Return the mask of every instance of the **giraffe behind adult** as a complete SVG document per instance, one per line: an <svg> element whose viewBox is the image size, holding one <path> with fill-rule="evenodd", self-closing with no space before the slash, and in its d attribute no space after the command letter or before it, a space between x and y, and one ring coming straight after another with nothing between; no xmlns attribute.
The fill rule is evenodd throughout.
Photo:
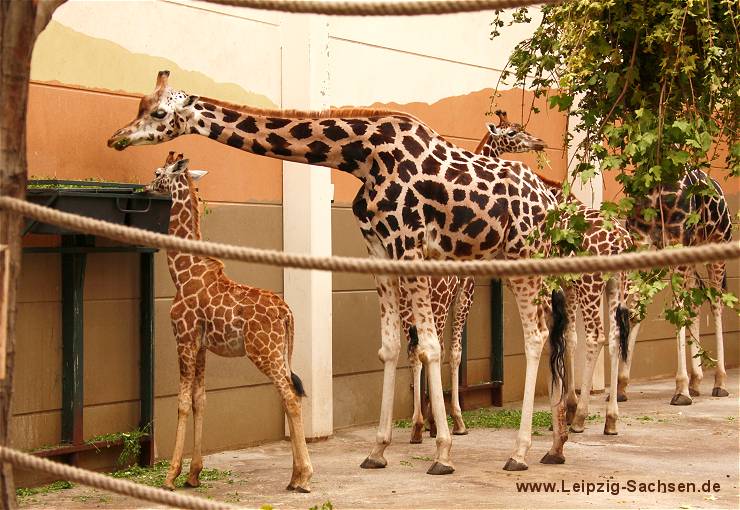
<svg viewBox="0 0 740 510"><path fill-rule="evenodd" d="M184 134L197 134L241 150L268 157L334 168L353 175L362 181L352 208L371 256L404 260L439 259L473 260L502 256L509 259L527 258L548 247L544 240L533 245L528 242L531 232L540 229L548 209L556 206L553 196L531 170L521 163L491 159L456 147L413 116L401 112L361 109L332 109L325 112L264 110L191 95L167 86L168 72L159 72L155 92L141 99L137 117L110 137L108 145L119 150L136 145L161 143ZM448 474L455 471L450 455L452 441L446 418L441 379L441 353L431 305L429 277L376 276L381 316L382 345L378 354L384 366L382 401L376 444L361 467L382 468L388 464L383 454L392 437L396 369L400 350L399 284L407 289L419 339L418 352L429 373L431 409L437 423L437 452L428 474ZM548 331L545 307L536 302L543 279L535 276L510 279L525 330L527 367L521 426L513 453L504 469L517 470L527 469L525 458L530 446L536 376L543 345L550 337L554 386L551 399L554 420L553 447L543 460L564 462L562 449L567 437L564 406L560 397L563 343L562 330Z"/></svg>

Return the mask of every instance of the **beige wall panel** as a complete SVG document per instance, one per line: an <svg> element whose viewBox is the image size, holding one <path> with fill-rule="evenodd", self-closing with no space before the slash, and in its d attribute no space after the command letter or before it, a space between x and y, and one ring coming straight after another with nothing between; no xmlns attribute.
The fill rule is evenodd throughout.
<svg viewBox="0 0 740 510"><path fill-rule="evenodd" d="M41 302L37 303L19 303L16 324L16 346L14 380L14 392L12 401L13 413L27 413L61 408L61 381L62 361L61 322L60 318L61 306L59 302Z"/></svg>
<svg viewBox="0 0 740 510"><path fill-rule="evenodd" d="M496 15L493 11L455 14L454 18L445 16L391 17L329 17L329 32L332 37L356 41L375 46L388 47L400 52L441 58L456 61L464 61L475 65L503 69L509 54L516 44L525 37L528 32L526 28L507 29L495 40L490 39L490 24ZM533 20L530 26L534 27L540 20L539 9L529 9ZM501 19L508 23L512 10L506 10L502 15Z"/></svg>
<svg viewBox="0 0 740 510"><path fill-rule="evenodd" d="M504 355L507 356L524 353L524 336L517 305L513 295L509 288L505 285L503 293L504 301L503 309L504 329L504 339L503 344Z"/></svg>
<svg viewBox="0 0 740 510"><path fill-rule="evenodd" d="M209 206L210 212L203 217L201 227L203 240L245 246L254 248L278 250L283 250L282 236L282 207L269 205L229 205L215 203ZM283 271L281 267L230 261L224 261L227 276L237 282L279 293L283 292ZM200 183L205 181L210 176L206 176Z"/></svg>
<svg viewBox="0 0 740 510"><path fill-rule="evenodd" d="M61 301L61 257L55 254L37 253L39 254L23 254L20 280L18 284L18 303L49 301Z"/></svg>
<svg viewBox="0 0 740 510"><path fill-rule="evenodd" d="M28 450L50 445L55 445L60 442L61 434L61 410L40 413L26 414L18 416L13 416L10 425L10 446L22 450Z"/></svg>
<svg viewBox="0 0 740 510"><path fill-rule="evenodd" d="M352 373L382 370L382 365L378 358L377 353L381 344L381 340L378 298L375 291L348 292L333 293L332 305L333 309L333 335L332 350L333 372L335 377ZM402 353L399 359L399 364L404 362L404 357ZM405 346L405 338L400 342ZM335 393L337 388L335 384Z"/></svg>
<svg viewBox="0 0 740 510"><path fill-rule="evenodd" d="M83 332L84 338L84 404L89 405L137 399L139 395L139 300L110 300L108 301L86 301Z"/></svg>
<svg viewBox="0 0 740 510"><path fill-rule="evenodd" d="M84 300L133 299L139 299L139 254L133 253L94 253L88 255L85 272L84 293Z"/></svg>
<svg viewBox="0 0 740 510"><path fill-rule="evenodd" d="M187 135L160 146L141 146L119 152L105 146L108 137L133 119L138 109L139 98L125 95L102 93L36 83L30 84L27 126L28 132L28 161L29 175L33 177L53 177L63 179L76 179L93 178L112 181L145 183L150 181L156 168L161 167L169 150L183 152L190 159L192 168L209 170L209 174L199 187L205 200L235 202L278 203L282 202L282 166L280 161L253 155L220 144L201 136Z"/></svg>
<svg viewBox="0 0 740 510"><path fill-rule="evenodd" d="M148 0L134 2L102 1L91 2L83 0L67 2L54 13L54 20L40 36L35 49L31 68L34 79L58 80L68 84L148 94L157 71L167 68L173 72L173 86L186 88L193 93L223 98L233 102L267 106L280 102L280 32L277 24L251 19L255 11L224 14L201 8L204 4L195 3L185 6L174 3ZM219 34L204 42L202 38L181 36L195 26L203 28L205 34ZM260 51L243 51L244 33L252 40L260 42Z"/></svg>
<svg viewBox="0 0 740 510"><path fill-rule="evenodd" d="M467 325L467 336L468 340L467 349L467 356L469 360L474 359L489 358L491 351L491 321L490 306L491 292L489 286L476 285L473 300ZM454 315L451 314L449 321L451 324L454 320ZM480 278L481 283L488 280Z"/></svg>
<svg viewBox="0 0 740 510"><path fill-rule="evenodd" d="M368 253L357 222L351 209L347 208L332 207L332 255L339 256L367 257ZM333 291L359 290L375 290L375 281L372 275L335 272L333 276Z"/></svg>
<svg viewBox="0 0 740 510"><path fill-rule="evenodd" d="M489 382L491 378L490 375L490 358L484 358L482 359L478 359L468 360L467 368L468 372L468 385L473 385L485 382Z"/></svg>
<svg viewBox="0 0 740 510"><path fill-rule="evenodd" d="M523 354L512 355L506 356L504 362L504 374L503 399L505 402L516 401L520 401L523 397L526 363L525 358ZM538 374L535 391L537 395L547 395L549 380L547 358L543 353L538 369Z"/></svg>
<svg viewBox="0 0 740 510"><path fill-rule="evenodd" d="M207 392L207 401L204 421L203 440L203 450L207 452L232 449L266 441L281 439L284 435L284 416L277 392L272 385ZM166 458L171 455L174 444L174 436L177 419L177 398L174 396L156 399L155 411L157 451L157 458ZM185 451L188 456L192 450L192 418L187 423L187 434L185 442Z"/></svg>
<svg viewBox="0 0 740 510"><path fill-rule="evenodd" d="M644 341L640 342L636 345L632 364L630 377L634 380L675 375L677 358L676 353L676 342L675 338L668 338L649 341Z"/></svg>
<svg viewBox="0 0 740 510"><path fill-rule="evenodd" d="M382 370L373 372L334 377L334 428L338 429L361 424L377 423L380 406L383 373ZM411 371L407 368L400 368L396 375L396 388L393 414L394 418L408 418L411 414L413 403ZM368 445L372 442L373 438L368 438Z"/></svg>
<svg viewBox="0 0 740 510"><path fill-rule="evenodd" d="M154 294L156 299L168 299L170 304L176 292L176 289L172 280L168 267L166 251L160 249L154 256L155 271L154 272Z"/></svg>
<svg viewBox="0 0 740 510"><path fill-rule="evenodd" d="M88 440L100 435L118 432L127 432L139 428L140 405L138 400L126 402L119 402L101 405L90 406L86 406L83 413L84 431L84 439Z"/></svg>

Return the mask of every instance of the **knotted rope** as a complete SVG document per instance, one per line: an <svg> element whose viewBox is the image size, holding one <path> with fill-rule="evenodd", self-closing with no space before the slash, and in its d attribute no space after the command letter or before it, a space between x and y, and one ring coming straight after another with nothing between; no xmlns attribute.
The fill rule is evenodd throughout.
<svg viewBox="0 0 740 510"><path fill-rule="evenodd" d="M76 231L99 236L132 245L141 245L211 257L276 266L354 273L366 273L409 276L416 275L442 276L447 275L462 275L496 277L506 277L579 273L611 272L669 266L686 265L740 258L740 242L709 244L697 247L685 247L607 256L595 256L537 259L458 261L441 261L423 260L407 261L367 258L327 256L318 256L236 246L211 242L190 240L111 223L63 212L15 198L5 196L0 198L0 209L5 209L39 221Z"/></svg>
<svg viewBox="0 0 740 510"><path fill-rule="evenodd" d="M239 508L225 503L217 502L156 488L141 485L125 480L115 478L79 468L51 461L7 447L0 446L0 461L10 463L19 468L47 473L57 478L79 483L88 486L106 490L126 496L170 506L171 507L199 510L215 510L234 509Z"/></svg>
<svg viewBox="0 0 740 510"><path fill-rule="evenodd" d="M316 0L205 0L211 3L257 9L296 13L308 13L329 15L358 16L407 16L485 11L542 4L554 3L558 0L431 0L398 2L390 1L361 1L351 0L331 2Z"/></svg>

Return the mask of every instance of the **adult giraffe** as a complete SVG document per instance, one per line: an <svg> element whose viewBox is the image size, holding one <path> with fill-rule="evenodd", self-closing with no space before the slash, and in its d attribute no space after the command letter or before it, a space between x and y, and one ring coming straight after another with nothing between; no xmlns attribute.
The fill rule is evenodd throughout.
<svg viewBox="0 0 740 510"><path fill-rule="evenodd" d="M594 368L605 339L604 326L601 313L604 294L606 290L608 309L609 333L608 344L611 366L610 400L607 406L604 434L613 435L617 434L618 405L616 396L618 367L621 359L625 361L630 332L629 315L626 299L627 275L623 271L609 276L598 273L583 274L573 281L564 286L568 322L566 340L569 366L566 403L567 411L566 421L570 424L570 431L583 432L588 411ZM629 233L618 223L608 226L598 210L588 207L572 195L563 198L562 184L543 178L559 202L568 201L572 206L572 210L563 212L563 221L568 223L573 216L580 215L587 224L580 249L590 255L609 256L625 252L631 245ZM521 138L527 133L520 124L509 122L506 112L499 110L495 112L499 118L498 132L508 135L502 140L489 133L479 145L479 152L495 156L506 141L511 145L517 137ZM574 352L577 343L576 314L579 308L583 316L586 352L582 377L580 398L576 397L575 382Z"/></svg>
<svg viewBox="0 0 740 510"><path fill-rule="evenodd" d="M167 86L168 71L159 72L154 93L142 98L136 119L112 135L107 144L119 151L134 145L161 143L184 134L199 134L244 151L275 158L324 166L350 173L363 182L352 206L371 256L398 259L484 259L500 254L509 259L527 257L543 247L526 242L529 234L543 223L547 209L555 206L554 198L532 171L518 162L495 160L457 148L413 116L398 112L361 109L334 109L322 112L263 110L187 94ZM376 277L380 304L382 341L379 356L385 367L380 418L375 447L361 465L365 468L382 468L388 464L382 453L391 441L396 368L400 347L399 280L408 291L419 341L419 354L429 371L431 408L438 426L436 456L428 474L448 474L455 471L450 457L451 438L447 424L441 384L440 351L431 308L429 277ZM514 453L503 469L526 470L525 456L530 446L535 381L542 348L548 333L544 307L535 303L542 282L539 276L510 279L525 330L526 378L521 425ZM561 321L555 321L551 337L552 404L554 420L553 447L542 459L543 463L564 462L562 449L567 437L564 406L560 397L564 345Z"/></svg>
<svg viewBox="0 0 740 510"><path fill-rule="evenodd" d="M437 333L442 351L444 353L443 334L450 309L454 302L454 317L450 347L451 405L451 414L453 421L453 435L466 435L467 431L463 418L460 404L458 375L462 356L462 334L472 305L475 284L474 277L449 276L431 279L431 299ZM496 159L503 153L520 153L543 150L546 146L544 141L528 133L518 125L505 126L501 125L501 129L492 123L486 123L487 132L475 150L476 153L483 154ZM413 405L411 443L421 443L424 426L424 415L421 408L421 362L418 356L413 330L413 318L411 308L406 305L406 292L401 288L401 315L404 332L409 342L408 352L412 371L413 391ZM430 436L436 437L436 425L432 416L429 416ZM497 114L503 113L499 110Z"/></svg>
<svg viewBox="0 0 740 510"><path fill-rule="evenodd" d="M699 169L691 169L676 184L665 184L655 188L641 200L636 202L632 215L627 222L627 227L638 245L665 248L673 245L696 246L709 243L732 241L732 221L723 191L718 182ZM691 365L691 378L687 375L686 356L686 327L680 328L677 335L677 358L676 391L670 403L674 405L691 405L692 397L700 394L700 385L703 375L700 359L696 356L698 352L699 328L698 311L692 303L685 304L695 315L689 326ZM724 358L722 314L723 302L718 295L711 303L715 329L717 363L712 396L719 397L728 396ZM620 367L619 380L619 400L627 400L626 392L636 337L639 330L639 324L633 328L627 361ZM724 261L706 264L709 286L719 292L726 290L726 267ZM694 288L699 280L693 266L679 266L676 271L682 278L684 290ZM694 193L698 186L706 186L715 191L711 195ZM642 214L648 207L657 212L653 217ZM697 222L687 220L693 215L699 217Z"/></svg>

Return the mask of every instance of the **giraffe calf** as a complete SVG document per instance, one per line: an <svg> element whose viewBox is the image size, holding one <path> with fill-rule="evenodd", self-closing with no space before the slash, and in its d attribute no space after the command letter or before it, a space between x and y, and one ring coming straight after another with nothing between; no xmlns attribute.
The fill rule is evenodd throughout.
<svg viewBox="0 0 740 510"><path fill-rule="evenodd" d="M171 318L177 345L180 375L178 398L178 421L172 461L164 483L165 488L174 490L174 483L181 470L187 417L192 409L194 424L194 450L186 485L197 488L202 467L202 430L205 402L205 372L206 350L225 357L247 356L274 384L280 394L288 420L293 456L293 473L287 489L309 493L309 482L313 472L306 445L302 419L300 397L305 396L301 379L290 370L294 333L293 315L284 300L273 292L236 283L225 275L222 262L217 259L170 251L167 255L169 270L177 290L171 309ZM169 234L200 241L199 199L193 182L207 173L202 171L188 171L188 160L170 151L164 167L156 171L154 180L146 187L147 191L170 193L173 201L170 217Z"/></svg>

